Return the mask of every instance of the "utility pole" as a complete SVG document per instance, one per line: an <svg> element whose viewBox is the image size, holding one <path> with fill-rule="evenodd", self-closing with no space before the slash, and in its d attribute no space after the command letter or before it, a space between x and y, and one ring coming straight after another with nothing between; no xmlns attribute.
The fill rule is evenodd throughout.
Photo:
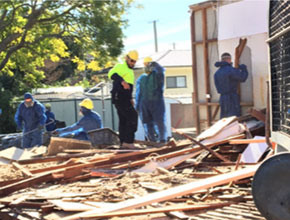
<svg viewBox="0 0 290 220"><path fill-rule="evenodd" d="M177 49L176 48L176 45L174 41L173 43L173 50Z"/></svg>
<svg viewBox="0 0 290 220"><path fill-rule="evenodd" d="M158 46L157 37L157 33L156 22L158 21L154 20L153 21L154 36L155 48L155 52L158 52Z"/></svg>

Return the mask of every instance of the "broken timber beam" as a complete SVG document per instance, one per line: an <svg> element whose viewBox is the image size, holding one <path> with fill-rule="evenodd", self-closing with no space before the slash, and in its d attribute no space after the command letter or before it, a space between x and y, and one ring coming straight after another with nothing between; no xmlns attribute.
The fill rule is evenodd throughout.
<svg viewBox="0 0 290 220"><path fill-rule="evenodd" d="M201 148L195 147L196 148L192 147L194 148L180 150L180 151L171 152L165 155L162 155L155 157L156 160L172 158L177 156L189 153L196 153L196 155L201 154ZM146 158L142 160L136 160L133 162L126 163L124 164L120 164L116 166L113 167L113 169L120 169L124 168L133 167L141 165L145 165L146 163L150 162L151 158ZM231 137L230 137L221 141L218 141L214 143L208 144L206 146L207 148L211 148L218 145L226 143L230 140L237 138L241 138L244 137L244 134L243 134L235 136ZM231 162L230 160L229 162Z"/></svg>
<svg viewBox="0 0 290 220"><path fill-rule="evenodd" d="M231 161L225 158L221 155L213 150L204 145L200 142L196 140L191 137L190 136L178 131L175 129L174 129L176 133L177 133L185 137L193 142L198 145L205 150L209 151L212 154L218 158L225 162L231 162Z"/></svg>
<svg viewBox="0 0 290 220"><path fill-rule="evenodd" d="M266 115L261 111L257 110L253 108L251 108L249 112L249 114L256 118L257 119L265 123L266 121Z"/></svg>

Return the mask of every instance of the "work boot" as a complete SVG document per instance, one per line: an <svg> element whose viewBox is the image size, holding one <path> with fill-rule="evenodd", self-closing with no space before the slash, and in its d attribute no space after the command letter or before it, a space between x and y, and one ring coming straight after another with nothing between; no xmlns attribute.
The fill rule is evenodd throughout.
<svg viewBox="0 0 290 220"><path fill-rule="evenodd" d="M165 141L161 141L153 145L156 147L162 147L167 145L167 142Z"/></svg>
<svg viewBox="0 0 290 220"><path fill-rule="evenodd" d="M129 143L123 142L121 146L121 148L130 149L138 149L138 147L133 144L135 143Z"/></svg>

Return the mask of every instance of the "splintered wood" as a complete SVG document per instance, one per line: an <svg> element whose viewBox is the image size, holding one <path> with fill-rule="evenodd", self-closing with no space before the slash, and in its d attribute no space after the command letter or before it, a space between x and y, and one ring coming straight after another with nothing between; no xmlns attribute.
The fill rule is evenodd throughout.
<svg viewBox="0 0 290 220"><path fill-rule="evenodd" d="M251 191L251 179L259 165L259 159L268 151L259 151L254 162L248 159L249 152L255 154L254 144L263 144L262 137L246 139L245 130L235 117L219 121L197 137L189 136L177 130L176 132L185 137L184 140L176 141L172 139L169 143L161 147L151 142L139 141L140 149L128 150L121 149L116 146L108 146L104 149L94 149L90 143L72 139L54 138L48 148L47 153L35 155L30 151L30 157L26 156L19 160L0 152L1 158L6 158L12 164L2 165L0 172L0 191L1 219L63 219L67 220L78 219L110 219L116 217L120 219L152 219L156 218L169 219L234 219L234 212L241 219L264 219L254 206ZM6 152L21 152L14 149Z"/></svg>

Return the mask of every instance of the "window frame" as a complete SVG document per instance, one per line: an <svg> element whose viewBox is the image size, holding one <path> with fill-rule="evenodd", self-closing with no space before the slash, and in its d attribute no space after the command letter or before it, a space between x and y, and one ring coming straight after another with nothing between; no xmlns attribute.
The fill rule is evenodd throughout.
<svg viewBox="0 0 290 220"><path fill-rule="evenodd" d="M186 77L187 79L186 75L182 75L180 76L166 76L166 85L166 89L176 89L183 88L187 88L187 81ZM180 87L178 87L177 82L177 78L180 78L178 77L183 78L184 78L184 86ZM172 87L168 87L168 83L167 81L169 78L173 78L174 80L174 84L176 84Z"/></svg>

